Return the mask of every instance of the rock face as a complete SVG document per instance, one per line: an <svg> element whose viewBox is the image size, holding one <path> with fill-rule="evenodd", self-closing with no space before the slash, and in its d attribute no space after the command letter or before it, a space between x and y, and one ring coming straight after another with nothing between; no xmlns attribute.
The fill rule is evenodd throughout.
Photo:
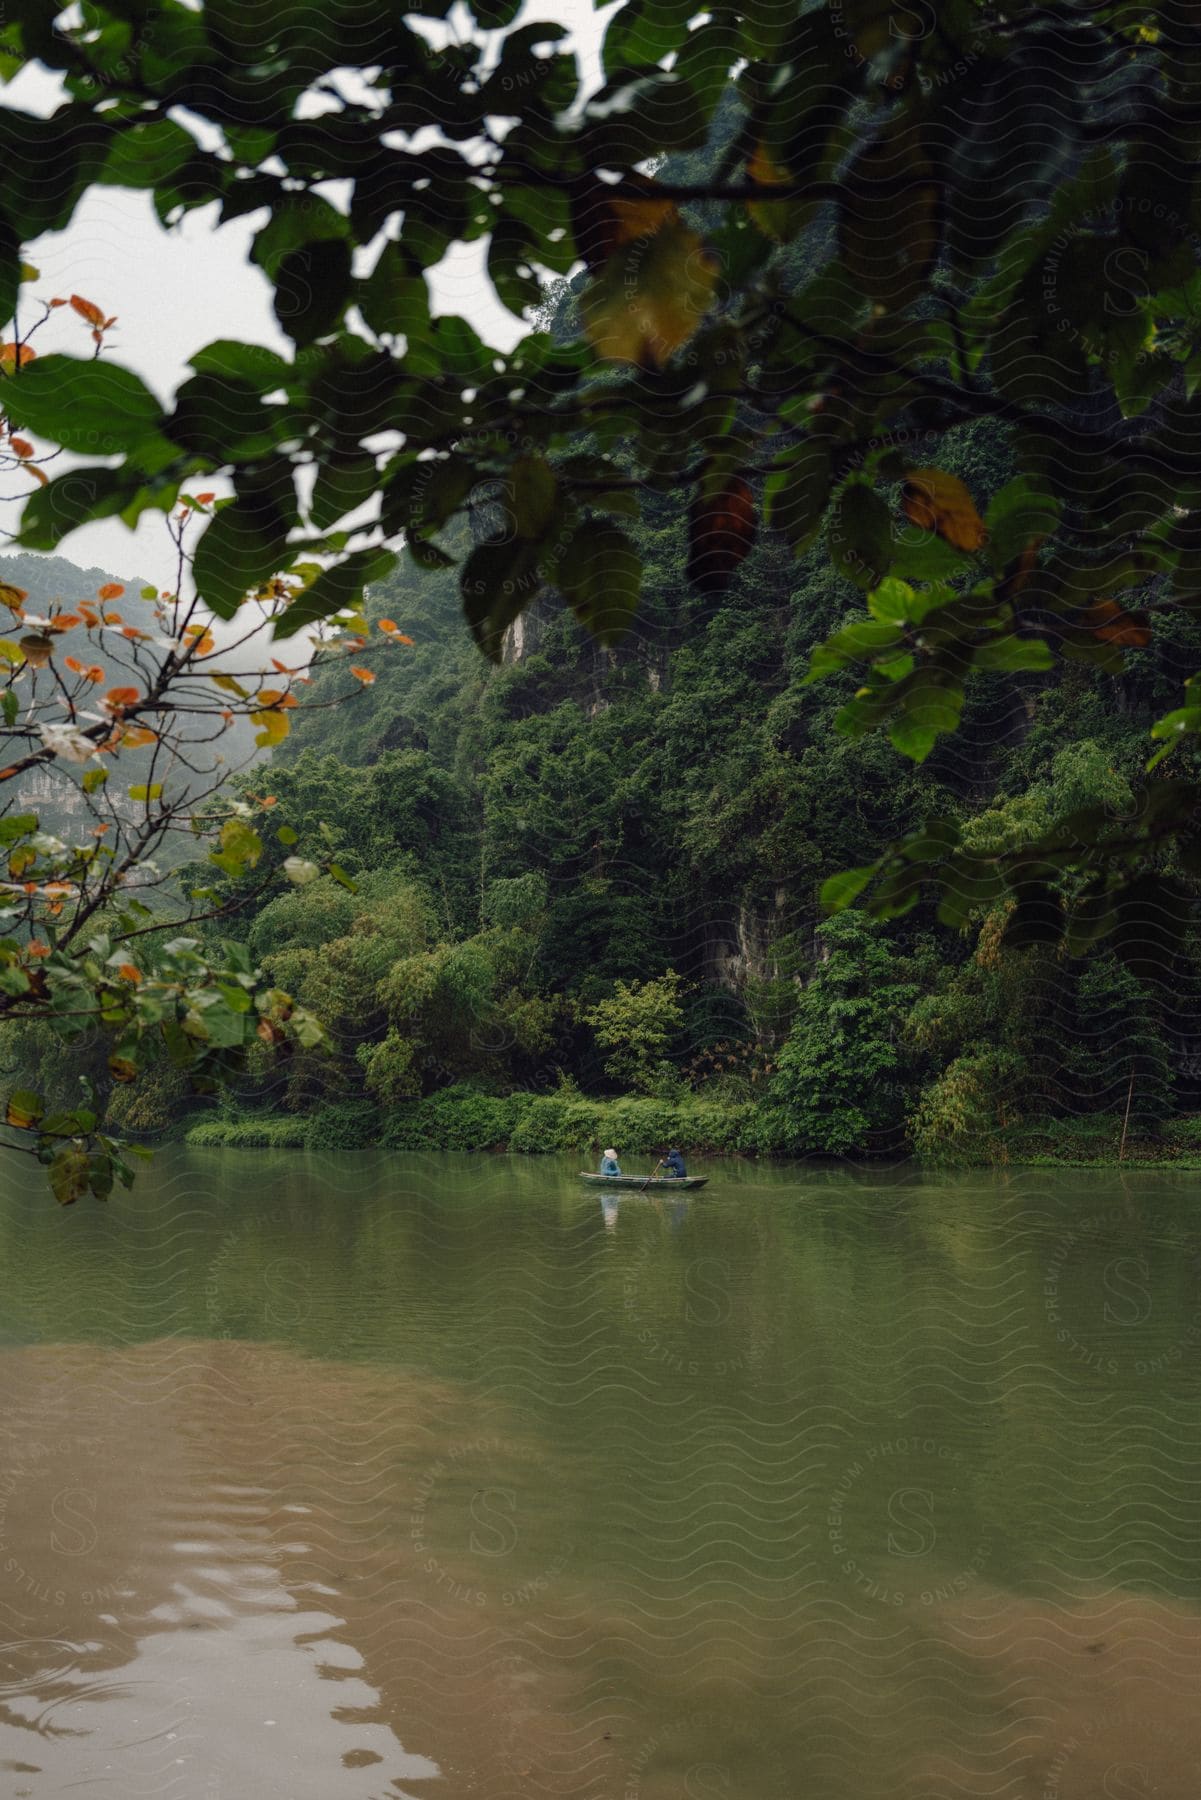
<svg viewBox="0 0 1201 1800"><path fill-rule="evenodd" d="M780 963L780 940L792 932L796 925L795 907L788 889L780 885L768 906L741 900L729 920L714 922L710 933L706 957L708 978L741 997L751 984L785 978L788 972Z"/></svg>

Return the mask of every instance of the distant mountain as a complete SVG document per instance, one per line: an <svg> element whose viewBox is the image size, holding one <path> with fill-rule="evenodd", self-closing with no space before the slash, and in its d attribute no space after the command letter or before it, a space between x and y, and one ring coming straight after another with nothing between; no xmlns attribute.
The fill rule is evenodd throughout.
<svg viewBox="0 0 1201 1800"><path fill-rule="evenodd" d="M145 587L156 586L146 578L115 575L99 567L81 568L62 557L28 553L0 554L0 580L27 592L29 611L42 611L55 601L68 603L95 598L100 587L119 581L135 599ZM79 782L80 771L56 760L23 777L16 794L5 793L2 800L38 813L44 828L66 836L85 819L86 808ZM261 760L264 754L254 744L255 725L240 718L227 733L214 741L211 722L186 718L177 720L181 739L192 745L193 776L176 767L170 786L200 785L224 766L235 770ZM120 760L123 787L148 779L152 750L123 750ZM122 670L113 674L116 680L130 680L129 672ZM112 797L118 805L118 787L114 779ZM0 619L0 636L5 628L4 619ZM147 646L145 654L157 654Z"/></svg>
<svg viewBox="0 0 1201 1800"><path fill-rule="evenodd" d="M0 580L26 590L35 611L56 600L71 601L95 597L98 587L111 582L120 582L135 595L144 587L154 585L145 577L123 577L99 568L82 569L62 557L28 553L5 553L0 556Z"/></svg>

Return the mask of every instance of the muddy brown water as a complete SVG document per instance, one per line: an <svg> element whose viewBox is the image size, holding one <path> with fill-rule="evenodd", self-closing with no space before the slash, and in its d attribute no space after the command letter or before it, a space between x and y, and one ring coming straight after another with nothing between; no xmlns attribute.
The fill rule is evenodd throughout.
<svg viewBox="0 0 1201 1800"><path fill-rule="evenodd" d="M509 1800L792 1800L1197 1800L1201 1775L1201 1214L1191 1175L1015 1171L957 1177L714 1164L709 1187L685 1199L581 1192L573 1161L172 1151L112 1204L59 1211L24 1168L0 1175L0 1794L22 1800L163 1795L175 1800Z"/></svg>

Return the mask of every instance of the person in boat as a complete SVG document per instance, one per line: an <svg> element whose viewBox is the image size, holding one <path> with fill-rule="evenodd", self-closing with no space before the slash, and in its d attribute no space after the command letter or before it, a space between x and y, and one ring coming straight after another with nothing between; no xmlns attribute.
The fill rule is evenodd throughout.
<svg viewBox="0 0 1201 1800"><path fill-rule="evenodd" d="M685 1178L687 1174L686 1166L679 1149L673 1148L664 1157L660 1166L668 1177L679 1178Z"/></svg>
<svg viewBox="0 0 1201 1800"><path fill-rule="evenodd" d="M610 1147L604 1151L600 1165L600 1174L607 1176L621 1176L621 1171L616 1150Z"/></svg>

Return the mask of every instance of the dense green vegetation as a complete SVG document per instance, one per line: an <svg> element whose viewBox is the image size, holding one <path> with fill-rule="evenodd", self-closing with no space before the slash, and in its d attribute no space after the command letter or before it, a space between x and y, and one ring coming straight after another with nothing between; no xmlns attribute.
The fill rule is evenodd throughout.
<svg viewBox="0 0 1201 1800"><path fill-rule="evenodd" d="M1186 932L1172 956L1134 969L1105 947L1070 957L1059 943L1018 947L1003 940L1010 901L976 909L958 930L941 925L931 903L885 925L852 910L824 920L818 897L824 879L936 812L956 818L968 843L993 846L1092 804L1121 817L1141 774L1148 721L1196 652L1190 626L1139 654L1120 680L1083 667L1064 678L1005 672L974 677L959 738L916 769L875 736L848 742L829 727L855 676L805 685L812 648L855 609L855 590L830 571L820 543L798 564L765 537L721 600L686 594L682 520L669 509L645 535L646 563L657 571L636 630L618 650L604 650L558 610L536 609L498 669L483 663L463 630L451 576L402 572L372 593L369 610L412 638L352 705L321 706L340 678L320 672L290 738L247 785L275 796L274 816L337 859L355 891L323 875L251 906L236 925L252 960L328 1025L333 1050L263 1051L229 1096L188 1112L184 1077L167 1069L116 1099L114 1123L151 1134L183 1119L198 1143L592 1150L605 1140L647 1154L676 1137L688 1148L782 1154L916 1152L927 1159L1114 1155L1130 1096L1129 1154L1175 1156L1193 1150L1188 1119L1201 1089L1195 1025L1201 944ZM1000 450L967 440L960 467L971 484L973 449L991 471Z"/></svg>

